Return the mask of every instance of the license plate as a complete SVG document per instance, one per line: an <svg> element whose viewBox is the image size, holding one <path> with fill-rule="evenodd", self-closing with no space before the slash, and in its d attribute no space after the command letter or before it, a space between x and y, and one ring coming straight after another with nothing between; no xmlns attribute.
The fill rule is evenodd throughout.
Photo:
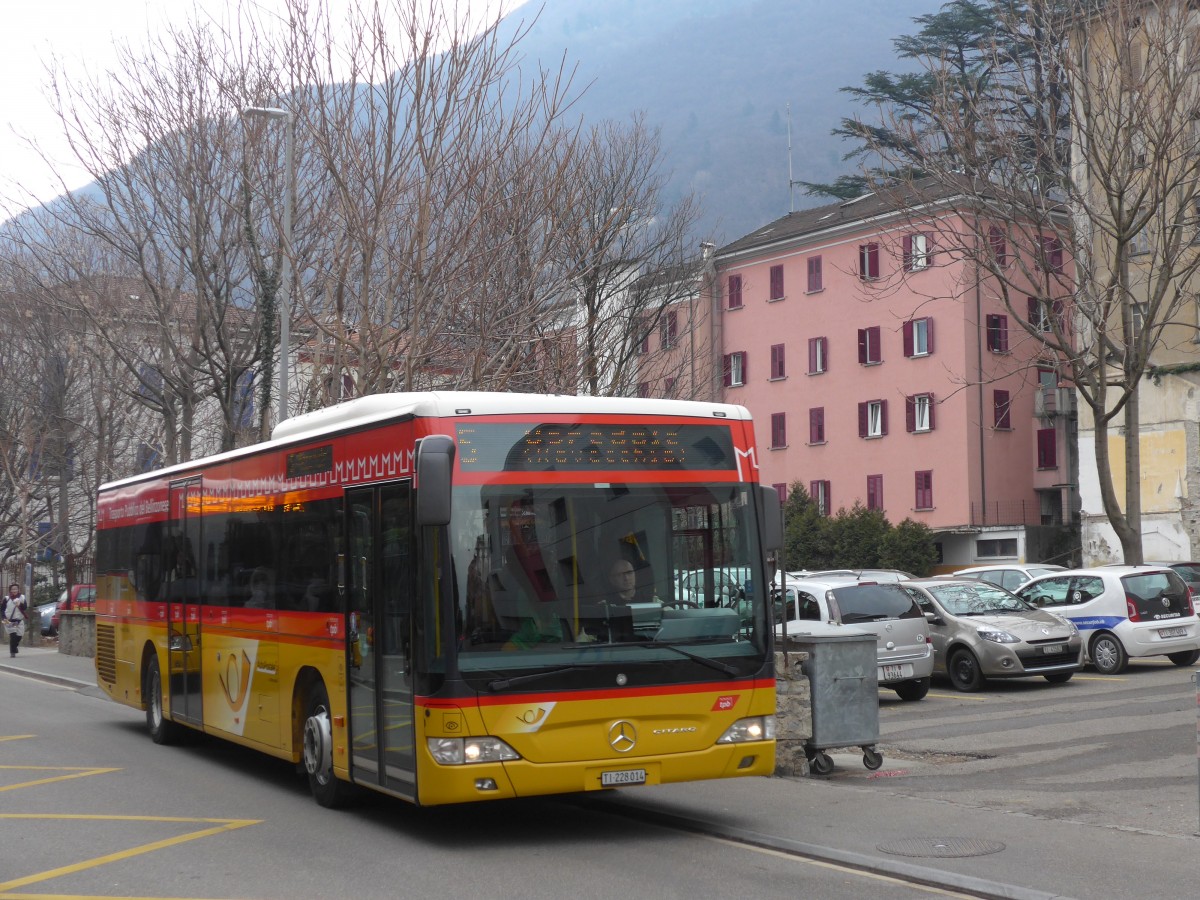
<svg viewBox="0 0 1200 900"><path fill-rule="evenodd" d="M882 675L880 680L887 681L897 680L904 677L908 674L905 670L907 666L901 665L884 665L880 667Z"/></svg>
<svg viewBox="0 0 1200 900"><path fill-rule="evenodd" d="M601 786L612 786L638 784L646 783L647 774L645 769L633 769L629 770L606 771L601 773Z"/></svg>
<svg viewBox="0 0 1200 900"><path fill-rule="evenodd" d="M1065 651L1064 645L1044 645L1041 651L1045 654L1059 654Z"/></svg>
<svg viewBox="0 0 1200 900"><path fill-rule="evenodd" d="M1187 637L1187 631L1186 627L1170 627L1168 628L1160 628L1158 631L1160 638L1166 638Z"/></svg>

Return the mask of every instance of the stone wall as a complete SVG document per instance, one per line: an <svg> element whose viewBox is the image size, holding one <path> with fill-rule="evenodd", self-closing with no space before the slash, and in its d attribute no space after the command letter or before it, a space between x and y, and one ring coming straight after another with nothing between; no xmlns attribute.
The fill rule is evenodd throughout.
<svg viewBox="0 0 1200 900"><path fill-rule="evenodd" d="M94 657L95 649L95 613L89 610L79 611L67 610L60 613L59 640L59 652L68 655L87 657Z"/></svg>
<svg viewBox="0 0 1200 900"><path fill-rule="evenodd" d="M780 651L775 653L775 663L777 698L776 729L776 775L793 777L809 775L809 768L803 745L811 736L811 698L808 678L802 670L802 663L809 657L805 651Z"/></svg>

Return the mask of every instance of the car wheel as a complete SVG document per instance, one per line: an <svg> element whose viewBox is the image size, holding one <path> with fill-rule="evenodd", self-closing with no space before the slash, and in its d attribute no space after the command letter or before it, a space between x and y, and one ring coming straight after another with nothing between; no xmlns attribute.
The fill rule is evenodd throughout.
<svg viewBox="0 0 1200 900"><path fill-rule="evenodd" d="M982 686L984 680L977 660L970 650L960 649L951 656L947 665L947 670L953 687L962 692L977 692Z"/></svg>
<svg viewBox="0 0 1200 900"><path fill-rule="evenodd" d="M905 682L895 685L894 689L901 700L908 701L918 701L922 699L927 695L930 685L930 678L926 678Z"/></svg>
<svg viewBox="0 0 1200 900"><path fill-rule="evenodd" d="M1056 684L1065 683L1071 680L1075 672L1071 671L1072 672L1060 672L1047 674L1043 676L1048 682Z"/></svg>
<svg viewBox="0 0 1200 900"><path fill-rule="evenodd" d="M1200 650L1193 650L1191 651L1184 651L1168 654L1167 657L1174 665L1181 667L1191 666L1200 660Z"/></svg>
<svg viewBox="0 0 1200 900"><path fill-rule="evenodd" d="M1092 641L1089 653L1093 665L1097 672L1107 675L1118 674L1126 669L1128 662L1128 656L1120 640L1110 632L1101 632Z"/></svg>

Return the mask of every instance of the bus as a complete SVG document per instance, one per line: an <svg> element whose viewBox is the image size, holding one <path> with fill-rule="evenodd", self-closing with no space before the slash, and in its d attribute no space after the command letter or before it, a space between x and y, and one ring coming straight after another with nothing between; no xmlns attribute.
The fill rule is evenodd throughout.
<svg viewBox="0 0 1200 900"><path fill-rule="evenodd" d="M357 785L426 806L769 773L774 769L775 683L766 555L780 543L779 495L759 483L751 417L742 406L685 401L457 392L375 394L295 417L275 427L270 441L102 485L97 496L96 655L97 684L116 701L144 710L151 739L167 744L191 728L302 766L318 804L339 807ZM716 585L730 571L745 579L735 597ZM709 572L682 589L679 575Z"/></svg>

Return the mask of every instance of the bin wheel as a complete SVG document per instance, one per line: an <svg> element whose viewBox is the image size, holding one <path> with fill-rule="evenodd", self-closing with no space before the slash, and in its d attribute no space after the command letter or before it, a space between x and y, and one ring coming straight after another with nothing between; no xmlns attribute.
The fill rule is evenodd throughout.
<svg viewBox="0 0 1200 900"><path fill-rule="evenodd" d="M822 751L817 751L809 760L811 770L816 774L821 775L829 775L833 770L834 764L830 756Z"/></svg>
<svg viewBox="0 0 1200 900"><path fill-rule="evenodd" d="M882 755L873 748L867 747L863 747L863 764L869 770L876 770L881 767L883 760Z"/></svg>

